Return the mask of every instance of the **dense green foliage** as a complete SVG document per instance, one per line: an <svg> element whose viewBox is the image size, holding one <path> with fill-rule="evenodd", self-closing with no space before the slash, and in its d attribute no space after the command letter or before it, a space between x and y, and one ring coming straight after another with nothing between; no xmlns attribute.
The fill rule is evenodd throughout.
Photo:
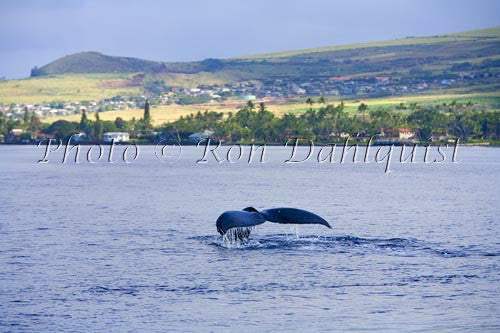
<svg viewBox="0 0 500 333"><path fill-rule="evenodd" d="M39 118L36 114L28 112L26 108L22 119L15 119L6 116L0 111L0 135L5 137L14 129L20 129L24 130L22 137L23 140L28 140L36 138L36 133L40 131L44 126Z"/></svg>
<svg viewBox="0 0 500 333"><path fill-rule="evenodd" d="M323 142L334 141L348 134L352 137L365 137L379 134L383 132L396 133L399 127L409 127L415 129L419 139L423 141L429 140L433 133L443 133L451 137L457 137L467 141L472 138L500 140L500 111L488 111L476 112L470 111L471 105L454 103L447 105L438 105L431 107L422 107L418 105L404 106L405 110L396 110L381 108L364 113L369 110L365 104L361 104L357 114L350 115L346 112L343 104L333 105L327 105L316 110L311 109L298 116L292 113L287 114L280 118L266 110L265 104L260 104L257 109L250 103L234 114L230 113L225 118L222 113L208 111L187 116L166 125L161 130L170 137L179 137L185 141L191 133L208 129L215 132L215 137L230 142L282 142L288 138L297 137Z"/></svg>
<svg viewBox="0 0 500 333"><path fill-rule="evenodd" d="M322 142L343 142L348 134L352 139L365 139L377 135L388 137L397 137L400 128L409 128L414 131L417 140L428 141L433 137L439 141L459 137L462 141L487 140L500 140L500 111L474 111L474 104L457 102L437 104L430 106L422 106L415 103L399 105L395 108L378 108L371 110L368 105L361 103L357 112L348 113L343 103L335 105L329 104L316 109L311 108L304 113L299 114L289 113L280 118L266 109L264 102L257 105L249 101L246 106L233 113L207 111L189 115L157 128L152 127L148 101L144 104L144 118L126 121L119 117L112 121L100 120L99 113L95 113L95 120L90 120L83 109L80 123L61 120L44 126L35 114L25 113L23 119L13 120L0 113L0 135L8 135L13 128L24 129L23 139L35 139L40 131L60 139L66 139L74 133L85 133L84 141L99 142L104 132L129 132L131 139L139 139L153 143L161 138L173 141L189 141L189 135L206 130L214 131L214 139L236 143L264 142L269 143L282 143L291 138L297 137Z"/></svg>
<svg viewBox="0 0 500 333"><path fill-rule="evenodd" d="M136 138L141 137L147 139L153 139L152 133L153 129L151 122L150 105L147 99L144 106L144 117L138 120L134 119L126 121L119 117L118 117L113 121L100 120L99 113L95 113L95 121L89 120L84 110L82 113L80 123L70 122L63 120L58 121L54 123L48 128L46 132L52 134L59 133L58 128L54 129L52 125L58 123L57 127L64 123L65 128L72 128L71 131L64 132L64 135L56 135L57 138L64 139L75 133L85 133L86 136L85 141L95 142L100 141L103 133L110 132L128 132L131 138Z"/></svg>

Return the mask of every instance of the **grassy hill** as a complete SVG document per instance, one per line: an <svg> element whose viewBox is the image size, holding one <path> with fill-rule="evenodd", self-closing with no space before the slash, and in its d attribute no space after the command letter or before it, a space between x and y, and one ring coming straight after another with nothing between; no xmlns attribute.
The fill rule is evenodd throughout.
<svg viewBox="0 0 500 333"><path fill-rule="evenodd" d="M335 46L331 46L298 50L252 55L241 57L243 59L259 59L282 58L305 55L306 54L331 52L335 51L348 50L372 48L381 48L393 46L404 46L413 45L434 44L456 42L475 41L487 39L492 40L496 39L497 43L500 38L500 27L494 27L485 29L475 30L457 33L436 36L424 37L409 37L402 39L351 44Z"/></svg>
<svg viewBox="0 0 500 333"><path fill-rule="evenodd" d="M66 74L55 76L44 76L18 80L0 81L0 103L18 103L33 104L54 101L90 101L113 97L119 95L137 95L142 93L142 88L133 81L128 74Z"/></svg>
<svg viewBox="0 0 500 333"><path fill-rule="evenodd" d="M247 56L230 59L207 59L196 62L186 62L164 63L124 57L107 56L96 52L83 52L63 57L34 71L35 76L68 74L73 73L125 73L144 72L156 78L165 77L175 85L185 80L185 76L211 76L213 81L262 80L266 79L316 76L323 77L344 75L393 73L404 74L413 69L429 68L434 71L450 69L454 63L467 61L480 62L487 60L498 60L500 56L500 27L439 36L416 38L409 38L387 41L335 46Z"/></svg>
<svg viewBox="0 0 500 333"><path fill-rule="evenodd" d="M98 52L81 52L74 54L65 56L50 63L40 68L33 69L31 76L36 77L36 76L57 75L72 73L74 74L78 73L82 74L97 73L127 73L149 71L153 70L159 63L151 61L127 57L110 56L102 54Z"/></svg>

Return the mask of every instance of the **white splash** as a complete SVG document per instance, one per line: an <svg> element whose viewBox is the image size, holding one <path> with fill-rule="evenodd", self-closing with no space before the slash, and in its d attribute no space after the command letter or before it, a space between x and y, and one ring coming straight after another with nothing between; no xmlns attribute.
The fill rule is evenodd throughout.
<svg viewBox="0 0 500 333"><path fill-rule="evenodd" d="M223 242L224 246L229 247L238 247L247 243L252 230L255 228L253 227L238 227L236 228L232 228L228 230L227 231L222 237Z"/></svg>

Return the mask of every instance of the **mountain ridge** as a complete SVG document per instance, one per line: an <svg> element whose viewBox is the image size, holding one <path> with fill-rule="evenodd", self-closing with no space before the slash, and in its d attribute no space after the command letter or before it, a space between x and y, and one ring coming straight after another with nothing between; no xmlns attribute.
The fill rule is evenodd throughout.
<svg viewBox="0 0 500 333"><path fill-rule="evenodd" d="M116 56L106 55L100 52L94 51L84 51L64 56L39 68L35 67L31 72L31 77L49 75L58 75L71 73L75 74L96 73L116 73L139 72L150 70L159 65L157 62L130 57Z"/></svg>
<svg viewBox="0 0 500 333"><path fill-rule="evenodd" d="M39 68L32 68L31 77L37 76L71 74L106 73L127 73L144 72L156 74L161 73L179 73L190 74L202 72L215 72L223 70L235 70L245 72L252 72L240 67L247 65L256 66L271 62L275 67L279 67L283 62L304 64L317 69L328 66L333 60L351 58L355 59L364 56L382 55L389 53L396 53L403 57L408 57L408 53L426 49L431 51L438 45L455 44L463 46L477 42L493 44L495 48L500 48L500 26L491 28L427 37L408 37L404 39L400 39L378 42L361 43L313 48L252 55L223 59L215 59L211 58L200 61L180 62L167 62L147 60L138 58L106 55L96 51L86 51L68 55L55 60ZM248 79L256 79L255 75L243 75ZM323 62L323 66L318 66L316 62Z"/></svg>

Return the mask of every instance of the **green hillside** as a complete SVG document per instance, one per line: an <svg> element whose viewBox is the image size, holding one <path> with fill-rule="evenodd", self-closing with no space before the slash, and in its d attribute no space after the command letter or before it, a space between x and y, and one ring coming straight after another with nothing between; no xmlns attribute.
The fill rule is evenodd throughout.
<svg viewBox="0 0 500 333"><path fill-rule="evenodd" d="M103 73L127 73L149 71L153 70L159 63L151 61L127 57L110 56L102 54L98 52L82 52L65 56L46 65L40 68L33 68L31 76L59 75L71 73L76 74Z"/></svg>
<svg viewBox="0 0 500 333"><path fill-rule="evenodd" d="M163 63L132 58L109 56L96 52L83 52L66 56L33 71L33 76L54 75L77 73L127 73L144 72L157 78L164 76L176 86L176 79L172 74L187 74L191 75L207 73L215 80L219 78L223 81L256 80L297 77L321 77L362 74L407 74L411 69L420 70L443 71L451 68L455 63L466 62L480 63L486 61L485 67L497 67L500 54L500 27L492 28L432 37L415 38L318 48L248 56L230 59L208 59L196 62Z"/></svg>
<svg viewBox="0 0 500 333"><path fill-rule="evenodd" d="M305 54L318 53L324 53L336 51L347 50L391 47L400 46L432 44L486 40L484 39L500 41L500 27L494 27L485 29L475 30L457 33L436 36L424 37L409 37L401 39L363 43L359 43L335 46L331 46L298 50L252 55L241 57L239 58L248 59L259 59L280 58L305 55Z"/></svg>

